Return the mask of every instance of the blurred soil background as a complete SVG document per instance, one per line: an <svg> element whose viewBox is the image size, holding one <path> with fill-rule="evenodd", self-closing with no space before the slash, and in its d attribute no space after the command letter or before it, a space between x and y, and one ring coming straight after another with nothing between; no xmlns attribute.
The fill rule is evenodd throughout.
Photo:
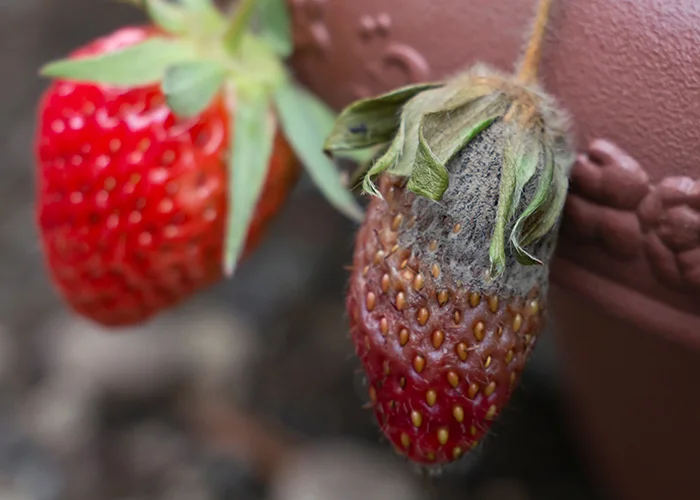
<svg viewBox="0 0 700 500"><path fill-rule="evenodd" d="M33 220L34 179L32 147L36 100L47 83L36 76L39 65L123 24L142 21L141 13L127 5L107 0L0 0L0 164L2 171L0 193L0 500L423 500L600 500L572 441L560 403L555 351L551 335L541 342L513 402L483 446L459 464L442 471L418 471L397 456L382 439L369 411L362 408L368 399L348 337L343 296L355 227L331 209L306 180L302 182L257 253L244 264L235 280L212 289L178 309L134 331L112 336L66 312L46 278Z"/></svg>

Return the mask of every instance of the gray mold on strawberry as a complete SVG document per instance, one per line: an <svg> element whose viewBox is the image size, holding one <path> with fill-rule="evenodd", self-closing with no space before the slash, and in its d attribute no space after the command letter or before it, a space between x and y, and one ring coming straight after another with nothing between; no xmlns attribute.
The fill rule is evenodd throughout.
<svg viewBox="0 0 700 500"><path fill-rule="evenodd" d="M551 254L554 243L540 240L555 237L568 186L568 178L574 155L566 130L566 116L556 105L553 99L533 84L520 82L514 77L478 65L442 84L425 84L406 87L352 104L343 111L326 143L329 152L388 144L386 151L369 169L363 182L364 190L372 195L381 196L373 182L374 177L388 174L404 178L406 189L423 198L415 208L416 214L426 221L422 228L435 217L451 216L467 229L461 233L468 241L451 256L455 264L466 279L484 281L484 287L507 291L517 285L510 280L494 282L514 261L525 266L542 265ZM445 213L440 213L430 201L446 205ZM485 249L489 265L483 265L483 253L479 249ZM460 264L464 260L470 260L467 268Z"/></svg>
<svg viewBox="0 0 700 500"><path fill-rule="evenodd" d="M520 266L512 252L506 252L505 272L495 280L490 278L491 262L488 250L488 243L495 231L504 148L508 126L501 121L496 121L466 146L447 166L450 175L448 188L439 203L421 196L412 196L410 215L416 218L416 224L402 232L398 242L401 247L414 249L415 256L428 265L436 264L445 270L436 278L440 286L451 287L458 283L469 283L472 290L481 293L521 297L534 288L539 287L544 295L547 288L548 264L556 243L556 228L532 245L527 251L544 264L539 266ZM538 168L537 172L523 190L518 212L522 212L532 202L542 170ZM440 252L430 252L430 246L433 241L440 242ZM515 221L511 220L506 227L506 234L511 233Z"/></svg>
<svg viewBox="0 0 700 500"><path fill-rule="evenodd" d="M355 102L342 111L325 145L328 152L386 146L385 152L369 168L362 183L365 191L374 196L357 237L347 302L352 338L368 379L370 401L383 432L398 452L421 464L442 464L455 461L478 444L507 403L544 325L549 266L556 241L574 156L565 115L536 83L536 69L551 0L541 0L535 26L520 72L513 77L479 65L442 83L420 84L397 89L380 96Z"/></svg>
<svg viewBox="0 0 700 500"><path fill-rule="evenodd" d="M399 452L421 464L444 464L459 458L478 444L510 397L543 324L543 305L536 290L519 297L480 294L467 283L458 285L449 274L449 268L441 267L443 246L438 242L429 241L425 247L403 247L400 243L403 234L416 229L417 220L411 218L411 206L416 196L403 188L396 178L385 177L380 181L383 199L375 198L370 205L366 222L358 233L353 272L347 299L353 341L368 378L370 399L381 429ZM419 253L433 258L417 258Z"/></svg>

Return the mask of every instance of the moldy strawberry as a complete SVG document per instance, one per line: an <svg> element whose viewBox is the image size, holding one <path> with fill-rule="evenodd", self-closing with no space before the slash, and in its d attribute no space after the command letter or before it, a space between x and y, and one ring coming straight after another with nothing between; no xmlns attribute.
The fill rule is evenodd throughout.
<svg viewBox="0 0 700 500"><path fill-rule="evenodd" d="M367 376L371 404L383 432L398 452L421 464L442 464L454 461L477 445L507 403L544 324L550 260L556 243L559 221L568 186L568 178L574 155L567 131L565 115L535 81L550 0L541 0L533 32L517 75L506 75L480 64L444 82L414 85L351 104L341 113L325 145L328 152L385 145L385 152L374 162L363 180L364 190L374 195L357 238L347 300L353 341Z"/></svg>

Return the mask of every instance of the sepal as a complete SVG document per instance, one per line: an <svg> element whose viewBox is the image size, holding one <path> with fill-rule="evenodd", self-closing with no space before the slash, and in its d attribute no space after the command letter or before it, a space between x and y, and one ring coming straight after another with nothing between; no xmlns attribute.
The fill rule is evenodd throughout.
<svg viewBox="0 0 700 500"><path fill-rule="evenodd" d="M227 71L225 67L217 61L201 61L192 61L174 65L166 69L162 85L162 90L168 105L175 114L183 118L195 117L208 107L220 90L226 79Z"/></svg>
<svg viewBox="0 0 700 500"><path fill-rule="evenodd" d="M324 150L328 153L347 150L364 149L391 141L399 127L401 119L401 109L413 97L425 91L442 86L439 82L406 86L373 98L363 99L354 102L341 111L336 120L333 128L325 141Z"/></svg>
<svg viewBox="0 0 700 500"><path fill-rule="evenodd" d="M274 101L284 134L298 157L304 165L312 180L330 203L347 216L359 222L364 218L364 212L351 193L343 183L335 163L323 153L323 144L324 138L328 131L324 127L323 115L318 112L318 104L315 97L303 89L290 83L278 87L274 94Z"/></svg>
<svg viewBox="0 0 700 500"><path fill-rule="evenodd" d="M228 177L228 208L226 216L227 220L223 261L224 274L228 277L232 276L238 262L242 255L252 219L263 189L269 166L273 148L276 124L267 99L258 94L229 95L230 107L233 111L229 128L231 136L231 152L229 156Z"/></svg>
<svg viewBox="0 0 700 500"><path fill-rule="evenodd" d="M156 36L122 49L94 56L58 60L44 66L41 70L42 76L87 83L97 83L118 86L141 86L160 82L163 78L167 68L173 65L197 60L196 46L188 40Z"/></svg>

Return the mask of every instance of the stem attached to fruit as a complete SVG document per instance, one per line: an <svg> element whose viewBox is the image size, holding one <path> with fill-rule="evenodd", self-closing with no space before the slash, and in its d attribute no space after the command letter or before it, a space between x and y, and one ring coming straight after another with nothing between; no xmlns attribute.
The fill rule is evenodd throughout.
<svg viewBox="0 0 700 500"><path fill-rule="evenodd" d="M517 78L520 83L527 85L536 83L538 76L538 71L540 63L543 42L550 11L553 0L540 0L539 3L532 33L527 45L525 54L518 73Z"/></svg>
<svg viewBox="0 0 700 500"><path fill-rule="evenodd" d="M257 0L239 0L233 9L228 21L226 30L224 36L224 41L225 45L230 52L235 52L240 45L244 34L247 30Z"/></svg>

